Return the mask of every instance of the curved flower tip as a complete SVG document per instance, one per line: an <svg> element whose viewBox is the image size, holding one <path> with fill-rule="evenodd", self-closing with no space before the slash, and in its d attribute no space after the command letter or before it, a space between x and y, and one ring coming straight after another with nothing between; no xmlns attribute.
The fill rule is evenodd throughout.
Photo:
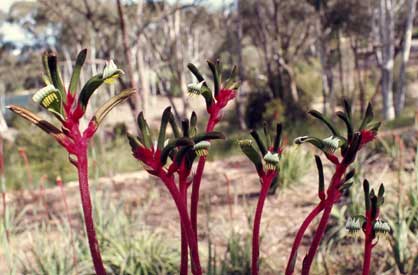
<svg viewBox="0 0 418 275"><path fill-rule="evenodd" d="M280 158L278 153L271 153L269 150L265 156L264 155L265 166L267 170L276 170L279 163Z"/></svg>
<svg viewBox="0 0 418 275"><path fill-rule="evenodd" d="M102 78L104 79L104 83L108 84L112 84L116 81L118 77L124 73L121 69L119 69L113 61L114 60L109 60L111 61L106 62L106 65L103 71Z"/></svg>
<svg viewBox="0 0 418 275"><path fill-rule="evenodd" d="M44 108L63 119L63 112L62 97L60 92L54 85L50 84L49 84L35 93L32 98L33 101L39 104Z"/></svg>
<svg viewBox="0 0 418 275"><path fill-rule="evenodd" d="M203 140L194 145L193 148L198 156L206 156L208 155L208 151L210 146L211 145L209 141Z"/></svg>
<svg viewBox="0 0 418 275"><path fill-rule="evenodd" d="M358 237L361 227L360 220L361 219L349 217L347 220L345 227L348 232L348 236L353 237Z"/></svg>
<svg viewBox="0 0 418 275"><path fill-rule="evenodd" d="M387 238L389 235L391 231L391 229L388 223L381 220L376 220L373 226L373 230L377 238Z"/></svg>
<svg viewBox="0 0 418 275"><path fill-rule="evenodd" d="M202 93L202 89L205 82L204 80L198 83L191 83L187 85L187 88L189 95L200 95Z"/></svg>

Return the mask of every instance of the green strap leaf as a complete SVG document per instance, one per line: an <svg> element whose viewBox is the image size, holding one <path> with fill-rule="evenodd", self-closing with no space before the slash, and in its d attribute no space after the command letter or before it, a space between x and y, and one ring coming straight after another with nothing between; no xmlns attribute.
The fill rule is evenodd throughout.
<svg viewBox="0 0 418 275"><path fill-rule="evenodd" d="M197 82L201 82L205 80L204 78L198 69L194 64L190 63L188 63L187 66L188 68L191 72L196 78L199 81Z"/></svg>
<svg viewBox="0 0 418 275"><path fill-rule="evenodd" d="M373 120L374 115L373 108L370 102L369 102L364 116L363 120L359 129L360 131L364 129L367 125L369 123Z"/></svg>
<svg viewBox="0 0 418 275"><path fill-rule="evenodd" d="M274 152L277 152L280 146L282 131L282 124L280 123L279 122L276 126L276 134L274 142L274 146L273 148Z"/></svg>
<svg viewBox="0 0 418 275"><path fill-rule="evenodd" d="M239 142L239 145L242 151L255 166L257 171L262 171L263 167L262 161L260 155L257 151L252 144L252 140L248 139L244 140L240 140Z"/></svg>
<svg viewBox="0 0 418 275"><path fill-rule="evenodd" d="M371 204L369 194L370 190L369 192L370 185L367 179L366 178L363 182L363 188L365 199L365 207L367 212L370 208L370 202Z"/></svg>
<svg viewBox="0 0 418 275"><path fill-rule="evenodd" d="M163 148L165 140L166 134L166 130L169 120L172 115L171 111L171 107L167 107L164 111L162 117L161 122L158 139L157 143L157 147L160 151Z"/></svg>
<svg viewBox="0 0 418 275"><path fill-rule="evenodd" d="M361 139L361 134L359 133L355 133L353 136L353 138L350 145L349 146L344 155L343 162L344 164L348 165L352 163L355 159L357 153L360 147Z"/></svg>
<svg viewBox="0 0 418 275"><path fill-rule="evenodd" d="M174 137L176 138L180 138L181 136L180 132L174 117L172 114L169 118L169 123L172 129Z"/></svg>
<svg viewBox="0 0 418 275"><path fill-rule="evenodd" d="M104 81L102 77L102 73L99 73L92 77L85 83L80 92L79 98L78 100L79 104L84 108L82 109L86 109L90 98L95 91L104 83Z"/></svg>
<svg viewBox="0 0 418 275"><path fill-rule="evenodd" d="M60 91L62 99L65 100L66 91L65 90L61 76L58 66L57 55L53 52L49 52L48 54L47 61L50 74L53 85Z"/></svg>
<svg viewBox="0 0 418 275"><path fill-rule="evenodd" d="M251 130L250 133L252 137L253 137L257 144L258 148L259 148L261 153L263 156L267 154L267 150L266 146L264 142L260 137L257 131L255 130Z"/></svg>
<svg viewBox="0 0 418 275"><path fill-rule="evenodd" d="M189 126L189 121L186 117L186 119L183 119L181 123L182 127L183 137L189 137L189 130L190 124Z"/></svg>
<svg viewBox="0 0 418 275"><path fill-rule="evenodd" d="M348 99L344 99L343 101L344 107L345 112L347 117L350 122L351 122L351 115L352 111L351 104L346 100Z"/></svg>
<svg viewBox="0 0 418 275"><path fill-rule="evenodd" d="M347 114L340 111L338 111L337 114L338 117L345 123L347 131L347 140L350 142L353 135L353 128L349 117L347 117Z"/></svg>
<svg viewBox="0 0 418 275"><path fill-rule="evenodd" d="M97 74L89 79L85 84L81 90L79 97L79 104L85 109L86 109L88 102L90 98L97 89L104 83L108 83L110 84L114 82L123 72L122 70L118 69L111 59L106 65L102 73Z"/></svg>
<svg viewBox="0 0 418 275"><path fill-rule="evenodd" d="M334 136L341 136L338 131L328 119L324 117L321 113L315 110L310 110L308 113L314 117L318 119L324 123L330 130Z"/></svg>
<svg viewBox="0 0 418 275"><path fill-rule="evenodd" d="M193 142L191 139L187 138L179 138L169 142L163 149L160 156L160 161L162 165L165 165L167 162L168 157L171 151L177 147L182 146L193 146Z"/></svg>
<svg viewBox="0 0 418 275"><path fill-rule="evenodd" d="M193 150L193 146L191 145L187 145L183 147L176 153L175 159L175 163L176 161L177 165L181 165L181 164L183 160L186 156L186 154Z"/></svg>
<svg viewBox="0 0 418 275"><path fill-rule="evenodd" d="M324 194L325 187L324 182L324 178L323 167L321 159L318 155L315 155L315 160L318 172L318 194Z"/></svg>
<svg viewBox="0 0 418 275"><path fill-rule="evenodd" d="M48 64L48 53L46 50L42 55L42 63L45 74L44 76L43 74L43 79L46 85L51 84L52 84L52 80L51 75Z"/></svg>
<svg viewBox="0 0 418 275"><path fill-rule="evenodd" d="M209 67L211 71L213 76L214 86L214 90L215 96L217 96L219 92L220 88L220 73L221 72L217 71L216 65L212 62L208 60L207 62Z"/></svg>
<svg viewBox="0 0 418 275"><path fill-rule="evenodd" d="M350 180L354 177L355 173L355 169L351 169L345 176L343 181L345 182Z"/></svg>
<svg viewBox="0 0 418 275"><path fill-rule="evenodd" d="M69 91L71 94L75 94L79 80L80 76L81 69L86 59L87 53L87 49L84 49L80 51L77 57L73 71L71 78L69 87Z"/></svg>
<svg viewBox="0 0 418 275"><path fill-rule="evenodd" d="M294 140L294 143L299 145L300 144L306 143L306 142L310 143L319 149L322 150L326 147L325 146L322 140L315 137L305 136L301 136L303 137L299 137Z"/></svg>
<svg viewBox="0 0 418 275"><path fill-rule="evenodd" d="M195 112L193 111L191 115L190 122L190 136L195 136L197 133L197 116Z"/></svg>
<svg viewBox="0 0 418 275"><path fill-rule="evenodd" d="M97 126L101 123L108 113L116 106L124 101L136 92L135 91L134 89L126 89L128 90L123 90L122 92L115 96L111 98L100 107L97 109L92 119L96 122Z"/></svg>
<svg viewBox="0 0 418 275"><path fill-rule="evenodd" d="M271 137L269 131L269 126L267 122L265 120L263 123L263 129L266 142L267 147L270 147L272 143L271 141Z"/></svg>
<svg viewBox="0 0 418 275"><path fill-rule="evenodd" d="M223 139L225 139L225 137L221 132L213 131L211 132L199 134L193 137L193 139L194 143L198 143L205 140Z"/></svg>
<svg viewBox="0 0 418 275"><path fill-rule="evenodd" d="M152 148L152 139L150 130L148 125L144 117L143 112L140 112L138 115L137 120L138 128L139 128L144 145L148 148Z"/></svg>
<svg viewBox="0 0 418 275"><path fill-rule="evenodd" d="M384 195L385 189L383 183L379 186L378 195L377 201L378 203L379 208L382 204L383 206L384 200Z"/></svg>
<svg viewBox="0 0 418 275"><path fill-rule="evenodd" d="M30 111L20 106L14 105L8 105L7 108L18 115L27 120L41 129L48 134L55 138L59 142L65 139L66 139L66 137L64 133L52 124L42 119Z"/></svg>

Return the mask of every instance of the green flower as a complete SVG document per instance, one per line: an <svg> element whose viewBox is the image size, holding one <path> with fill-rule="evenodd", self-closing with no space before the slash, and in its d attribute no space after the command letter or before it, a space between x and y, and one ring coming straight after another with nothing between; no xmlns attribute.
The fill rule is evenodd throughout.
<svg viewBox="0 0 418 275"><path fill-rule="evenodd" d="M263 158L265 162L265 166L267 170L276 170L278 166L279 162L279 154L277 153L271 153L269 150L264 157L265 158Z"/></svg>
<svg viewBox="0 0 418 275"><path fill-rule="evenodd" d="M114 60L109 60L111 61L106 62L106 65L104 69L102 75L103 80L104 78L104 83L109 84L113 84L124 72L116 66L116 64L112 61Z"/></svg>

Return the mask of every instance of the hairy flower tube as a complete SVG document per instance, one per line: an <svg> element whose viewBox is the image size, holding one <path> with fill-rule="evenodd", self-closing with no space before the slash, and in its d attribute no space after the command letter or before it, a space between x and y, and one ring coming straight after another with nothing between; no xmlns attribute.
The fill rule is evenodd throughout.
<svg viewBox="0 0 418 275"><path fill-rule="evenodd" d="M318 196L320 201L317 205L308 215L300 227L296 235L288 261L285 274L288 275L293 274L297 256L297 251L306 230L312 221L323 211L319 224L316 230L309 249L303 261L302 270L302 275L308 275L315 255L327 226L330 215L334 204L339 201L342 193L350 187L352 183L350 180L354 174L354 170L346 172L350 165L355 161L357 153L362 147L373 140L376 136L381 123L373 120L373 113L372 106L369 104L360 126L355 132L351 115L351 105L346 101L344 101L344 112L340 111L336 115L343 121L346 127L346 135L342 136L333 123L319 112L313 110L308 113L318 119L330 130L331 136L323 139L309 136L303 136L295 139L295 144L310 143L323 152L327 158L334 164L335 169L329 185L325 191L321 159L318 155L315 158L319 174L319 181Z"/></svg>
<svg viewBox="0 0 418 275"><path fill-rule="evenodd" d="M282 128L282 124L276 124L276 133L273 144L271 144L271 138L266 125L264 127L265 140L264 141L256 130L251 131L251 134L255 141L259 150L257 151L253 145L253 141L250 139L240 140L239 144L242 151L255 166L257 172L261 183L261 190L254 217L252 240L252 260L251 275L257 275L259 271L259 256L260 246L259 242L260 236L260 227L264 204L273 181L278 179L278 167L282 148L280 147Z"/></svg>
<svg viewBox="0 0 418 275"><path fill-rule="evenodd" d="M220 61L215 62L207 61L210 70L212 74L213 82L213 88L212 90L196 66L190 63L188 64L188 68L197 80L197 83L192 83L188 85L188 92L192 95L200 95L204 97L206 104L206 109L209 116L206 127L206 132L210 132L213 131L218 122L221 120L223 110L231 100L235 98L240 83L235 81L237 68L234 66L228 78L223 82L223 73ZM196 172L193 178L190 208L191 221L196 237L198 233L197 221L200 187L206 160L206 156L200 156Z"/></svg>
<svg viewBox="0 0 418 275"><path fill-rule="evenodd" d="M380 219L380 208L384 201L384 188L383 184L380 185L377 196L372 188L370 192L370 185L368 181L364 179L363 186L365 201L365 216L360 215L353 217L349 217L347 221L346 228L351 236L355 232L357 235L361 230L364 234L365 238L364 248L363 275L368 275L370 272L370 267L372 250L380 238L386 237L391 233L391 229L388 223Z"/></svg>
<svg viewBox="0 0 418 275"><path fill-rule="evenodd" d="M49 52L44 54L42 59L45 72L43 79L45 83L45 87L36 92L32 99L51 113L58 120L61 125L57 128L54 124L42 119L30 111L22 107L14 105L7 106L10 110L42 129L45 132L53 137L59 144L65 148L69 155L69 161L76 167L78 172L79 186L85 224L89 246L96 274L101 275L105 275L106 273L102 260L94 226L91 201L88 180L88 161L87 154L90 139L93 137L98 127L110 110L117 105L122 102L136 91L130 90L126 90L110 99L100 107L96 111L90 120L86 129L80 130L80 120L84 115L90 98L93 94L103 83L107 83L123 74L123 71L117 68L113 61L107 63L103 71L89 79L82 87L79 93L76 93L80 76L81 69L85 61L87 53L86 48L78 54L69 85L68 89L65 89L57 63L57 57L55 53Z"/></svg>
<svg viewBox="0 0 418 275"><path fill-rule="evenodd" d="M154 142L150 129L142 113L139 114L137 120L140 133L137 137L128 134L129 142L131 146L134 157L142 163L147 172L161 179L170 193L178 210L180 218L181 234L181 253L180 274L187 274L188 270L188 249L190 249L190 254L192 270L192 274L202 274L199 256L196 236L187 208L187 189L192 182L189 178L194 160L197 156L207 156L210 144L209 141L215 139L224 139L223 133L215 132L210 132L198 134L196 129L197 119L196 114L193 112L190 120L186 119L181 122L181 132L179 129L169 106L164 111L162 116L158 139ZM166 139L166 132L168 124L170 124L173 134L171 139ZM176 179L175 174L177 174L178 184L176 184Z"/></svg>

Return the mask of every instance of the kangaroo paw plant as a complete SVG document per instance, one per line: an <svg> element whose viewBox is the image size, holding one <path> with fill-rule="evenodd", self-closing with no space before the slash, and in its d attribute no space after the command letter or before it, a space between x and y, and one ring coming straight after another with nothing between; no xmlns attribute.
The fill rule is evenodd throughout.
<svg viewBox="0 0 418 275"><path fill-rule="evenodd" d="M235 98L237 91L239 87L239 83L235 81L237 68L234 66L228 78L223 82L221 64L218 60L216 63L209 61L207 62L213 77L213 89L210 89L207 82L200 72L193 64L189 63L188 68L198 81L197 83L188 84L188 92L192 95L200 95L204 97L206 104L206 109L209 116L206 127L206 132L213 131L215 127L221 119L223 110L231 100ZM200 187L206 160L206 156L200 156L196 172L193 178L190 210L192 225L197 238L197 223L199 196Z"/></svg>
<svg viewBox="0 0 418 275"><path fill-rule="evenodd" d="M334 166L334 172L326 191L324 185L322 167L322 163L319 156L315 156L320 176L318 194L320 201L314 209L307 216L298 231L296 235L288 261L285 274L288 275L293 274L297 256L297 251L306 230L312 221L322 212L322 216L315 232L310 246L308 252L304 258L302 266L302 275L308 275L315 255L327 226L331 211L335 203L338 202L343 191L351 187L351 183L349 179L355 174L353 170L346 172L350 165L355 161L357 153L363 146L370 142L376 137L380 122L373 121L373 113L372 106L369 104L361 124L357 131L354 130L351 112L351 105L346 101L344 101L344 112L340 111L336 115L343 121L346 127L346 135L342 136L334 124L320 113L313 110L308 113L318 119L330 130L332 136L323 139L307 136L300 137L295 139L295 144L310 143L322 151L326 157Z"/></svg>
<svg viewBox="0 0 418 275"><path fill-rule="evenodd" d="M363 185L365 200L365 216L361 215L348 218L346 225L349 235L356 236L362 230L365 236L364 249L363 275L368 275L370 271L370 267L372 250L381 237L386 237L391 233L391 229L388 223L380 219L380 208L384 201L384 188L383 184L380 185L377 196L372 188L371 192L368 180L364 180Z"/></svg>
<svg viewBox="0 0 418 275"><path fill-rule="evenodd" d="M189 177L191 172L194 159L198 156L207 156L210 145L209 141L215 139L224 139L223 133L215 132L210 132L198 134L196 129L197 117L193 111L190 120L186 119L181 122L181 134L169 106L165 110L162 116L158 139L154 142L148 125L141 112L138 116L138 127L140 131L140 135L136 137L131 135L127 135L133 152L134 157L143 164L146 171L159 178L164 183L171 195L175 203L179 213L181 230L181 264L180 268L181 274L187 274L188 264L188 247L190 250L192 269L193 274L202 274L195 232L190 219L187 208L187 189L193 181ZM166 131L169 123L173 133L173 138L166 140ZM177 185L175 175L177 175L178 183Z"/></svg>
<svg viewBox="0 0 418 275"><path fill-rule="evenodd" d="M254 218L252 242L252 270L250 274L257 275L259 270L259 250L260 228L262 214L265 201L273 181L277 179L280 155L283 149L280 146L282 127L281 123L276 125L276 133L273 144L271 144L271 138L266 125L264 127L265 140L262 139L256 130L251 131L251 134L255 141L259 150L258 152L254 147L251 139L240 140L239 144L243 152L255 166L261 185L261 190L256 209Z"/></svg>
<svg viewBox="0 0 418 275"><path fill-rule="evenodd" d="M7 107L12 111L40 128L45 132L53 137L69 154L69 161L78 169L79 186L86 230L91 254L96 274L101 275L106 274L102 260L93 222L92 209L88 179L88 161L87 154L90 139L93 137L100 124L111 109L134 93L134 90L126 90L107 101L104 105L97 109L95 113L84 130L80 130L80 120L85 116L85 112L90 98L97 89L104 83L111 83L124 72L117 68L113 61L107 63L103 71L89 79L84 85L79 93L76 92L82 67L84 63L87 53L86 48L78 54L68 89L65 89L58 66L56 54L51 52L44 54L42 59L45 72L43 79L45 83L45 87L36 92L33 97L33 100L51 113L60 123L59 127L39 117L23 107L12 105Z"/></svg>

